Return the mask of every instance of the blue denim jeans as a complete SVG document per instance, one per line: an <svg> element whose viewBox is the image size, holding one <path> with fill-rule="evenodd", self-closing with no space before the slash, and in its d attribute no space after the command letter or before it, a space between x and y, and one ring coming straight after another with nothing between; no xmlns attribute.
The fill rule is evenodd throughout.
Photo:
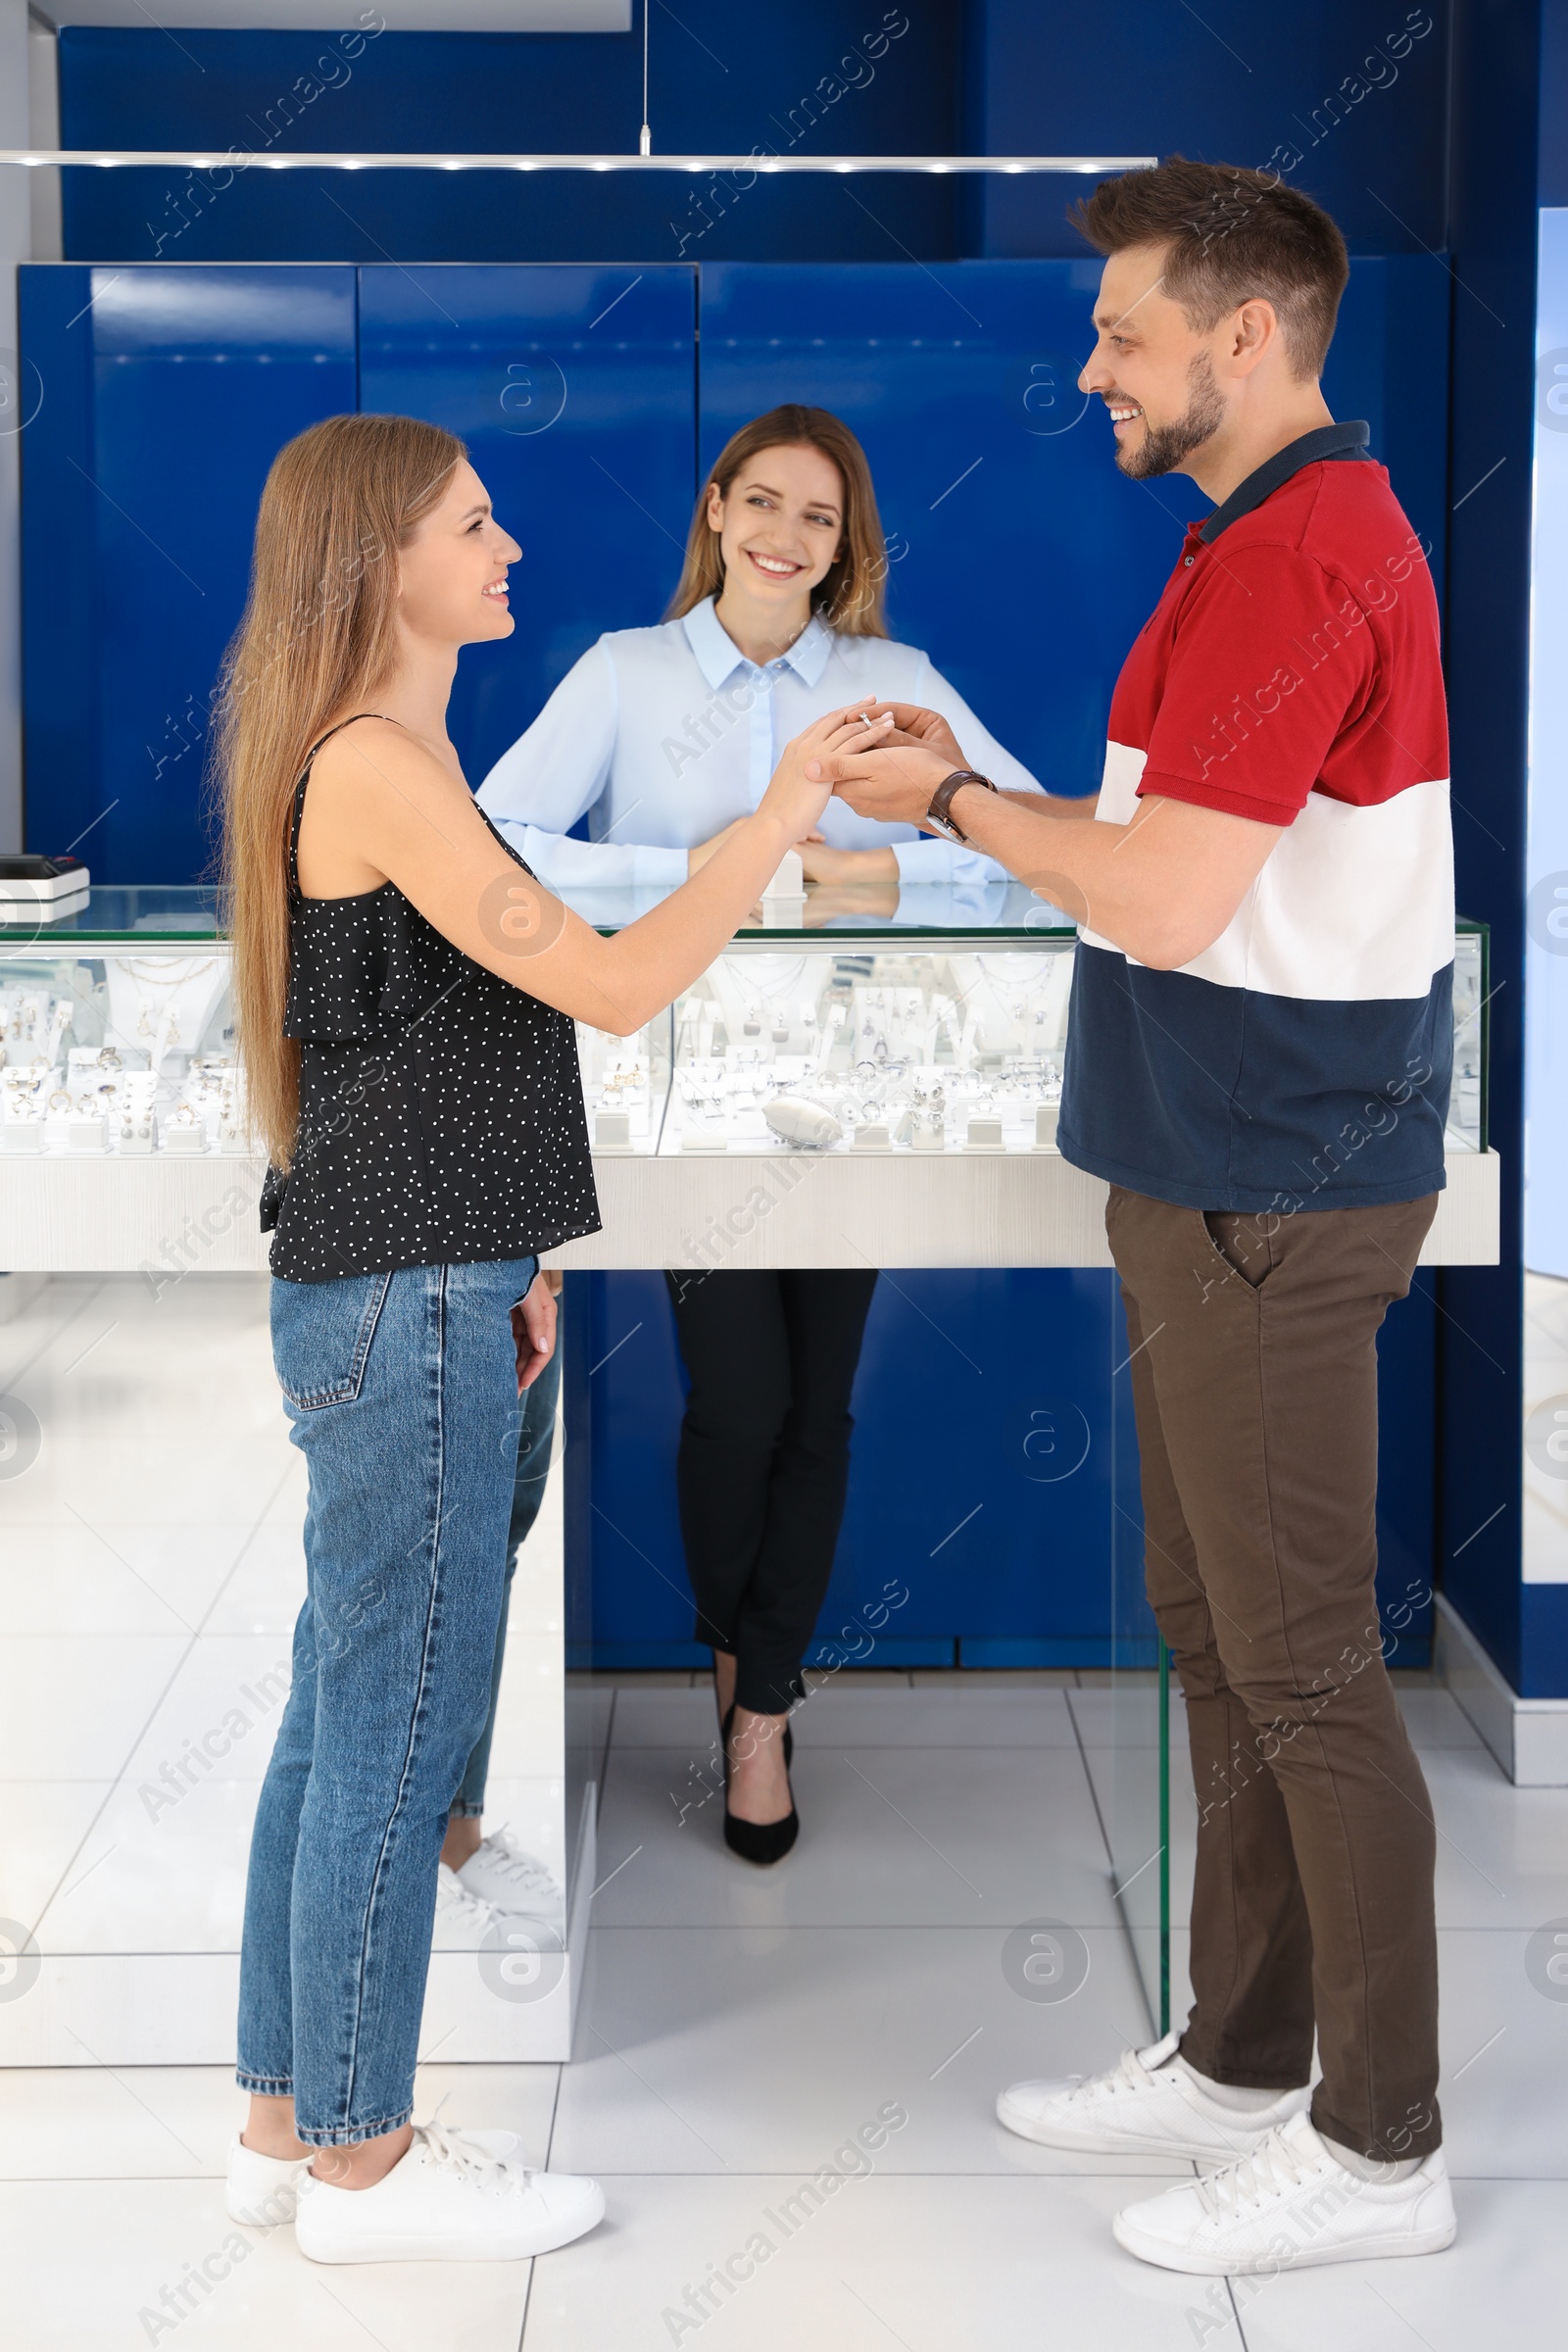
<svg viewBox="0 0 1568 2352"><path fill-rule="evenodd" d="M513 1492L511 1519L506 1538L504 1589L495 1645L489 1709L481 1735L471 1753L452 1809L453 1815L476 1817L482 1814L500 1693L511 1594L517 1550L532 1530L547 1485L561 1380L561 1354L559 1345L543 1371L519 1398L521 1420Z"/></svg>
<svg viewBox="0 0 1568 2352"><path fill-rule="evenodd" d="M531 1287L537 1262L523 1259L270 1286L274 1361L290 1421L310 1470L305 1541L309 1592L294 1633L292 1687L261 1794L251 1849L240 1980L238 2082L251 2092L294 2096L298 2135L312 2145L349 2145L395 2130L410 2118L441 1846L452 1803L487 1716L519 1421L510 1309Z"/></svg>

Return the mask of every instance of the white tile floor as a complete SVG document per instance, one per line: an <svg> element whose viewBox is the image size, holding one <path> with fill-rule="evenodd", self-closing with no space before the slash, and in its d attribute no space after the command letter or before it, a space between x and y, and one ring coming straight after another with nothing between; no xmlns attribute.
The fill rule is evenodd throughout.
<svg viewBox="0 0 1568 2352"><path fill-rule="evenodd" d="M534 2266L318 2270L299 2259L289 2231L238 2231L223 2217L219 2183L239 2102L220 2067L0 2067L0 2337L9 2352L120 2352L170 2338L245 2352L376 2345L393 2352L640 2352L700 2337L718 2352L1450 2352L1555 2345L1568 2300L1568 2005L1539 1995L1524 1969L1531 1932L1568 1914L1568 1790L1512 1790L1445 1692L1411 1682L1400 1692L1439 1806L1446 2123L1462 2235L1446 2256L1217 2286L1145 2269L1115 2249L1108 2217L1156 2173L1032 2148L995 2124L995 2088L1017 2074L1096 2068L1151 2025L1112 1887L1104 1823L1145 1803L1155 1760L1102 1678L840 1676L802 1715L796 1775L805 1834L777 1873L753 1873L722 1851L713 1803L679 1814L712 1733L710 1694L670 1677L597 1692L606 1744L597 1916L572 2066L425 2066L418 2108L515 2128L533 2160L598 2173L610 2191L610 2219L593 2236ZM270 1389L260 1285L217 1280L165 1295L151 1343L122 1285L56 1284L46 1313L0 1329L0 1390L47 1396L51 1429L94 1438L95 1471L1 1483L0 1915L113 1969L113 1999L179 2001L159 1942L168 1904L230 1948L249 1811L270 1735L265 1717L213 1779L154 1824L134 1804L141 1775L282 1655L299 1583L299 1482ZM1075 1927L1091 1964L1080 1992L1056 2006L1019 1999L1000 1965L1008 1928L1047 1915ZM903 2113L872 2168L820 2206L773 2216L864 2122ZM776 2251L698 2328L686 2291L761 2231ZM162 2298L206 2262L211 2284L177 2320ZM1178 1908L1191 1863L1191 1815L1179 1815L1172 1849Z"/></svg>

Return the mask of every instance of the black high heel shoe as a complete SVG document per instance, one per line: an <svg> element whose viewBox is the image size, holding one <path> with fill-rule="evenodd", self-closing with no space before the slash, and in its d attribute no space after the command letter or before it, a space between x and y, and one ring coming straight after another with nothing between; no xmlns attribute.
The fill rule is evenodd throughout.
<svg viewBox="0 0 1568 2352"><path fill-rule="evenodd" d="M726 1845L740 1857L760 1866L774 1865L790 1851L798 1838L800 1823L792 1792L792 1807L788 1815L775 1823L755 1824L736 1817L724 1806L723 1831ZM721 1735L726 1799L730 1778L729 1738L736 1709L734 1703L722 1721ZM793 1739L787 1724L784 1733L784 1751L787 1774L793 1751Z"/></svg>

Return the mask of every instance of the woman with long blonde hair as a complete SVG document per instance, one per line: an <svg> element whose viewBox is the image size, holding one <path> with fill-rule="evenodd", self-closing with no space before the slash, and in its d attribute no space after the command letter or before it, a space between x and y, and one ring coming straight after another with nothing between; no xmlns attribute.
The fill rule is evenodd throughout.
<svg viewBox="0 0 1568 2352"><path fill-rule="evenodd" d="M720 451L696 500L680 579L662 624L608 633L587 651L480 787L479 803L540 874L561 886L676 886L704 868L759 807L783 741L836 708L912 704L939 712L990 777L1007 790L1036 790L1035 779L991 735L922 651L890 639L884 607L889 564L869 463L856 433L831 411L789 403L751 420ZM853 1389L877 1274L869 1268L671 1272L667 1281L689 1385L675 1468L686 1561L696 1599L695 1637L712 1648L725 1775L724 1840L743 1860L768 1867L791 1851L800 1830L789 1775L789 1713L804 1695L803 1665L831 1574L848 1487ZM1001 866L914 825L864 821L835 796L800 855L808 880L853 888L892 916L902 885L1004 878ZM784 986L799 961L769 958ZM567 838L586 813L591 839Z"/></svg>
<svg viewBox="0 0 1568 2352"><path fill-rule="evenodd" d="M538 1252L599 1227L571 1019L631 1033L706 968L827 799L807 763L867 726L827 716L787 747L757 809L683 890L617 937L603 939L542 887L475 807L446 730L459 649L508 636L507 571L521 552L499 523L460 440L413 418L350 415L314 426L279 453L260 502L249 605L227 663L219 755L239 1031L252 1113L271 1158L263 1222L272 1228L272 1347L292 1432L309 1464L308 1596L295 1630L293 1685L261 1795L251 1850L241 1972L238 2078L252 2104L231 2155L227 2201L237 2219L296 2217L300 2249L317 2261L518 2258L562 2245L598 2222L605 2204L596 2182L525 2171L512 2136L412 2125L414 2078L442 1837L488 1701L515 1452L517 1398L553 1350L555 1304L538 1274Z"/></svg>

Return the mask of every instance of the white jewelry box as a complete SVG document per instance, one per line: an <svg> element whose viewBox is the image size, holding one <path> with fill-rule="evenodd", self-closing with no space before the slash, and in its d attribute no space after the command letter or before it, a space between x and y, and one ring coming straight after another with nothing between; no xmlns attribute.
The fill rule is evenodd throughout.
<svg viewBox="0 0 1568 2352"><path fill-rule="evenodd" d="M158 1139L160 1148L166 1152L188 1154L206 1153L208 1144L204 1121L194 1115L189 1119L181 1119L177 1111L160 1115L158 1122Z"/></svg>
<svg viewBox="0 0 1568 2352"><path fill-rule="evenodd" d="M620 1110L599 1109L596 1114L593 1150L597 1154L629 1154L632 1149L629 1112Z"/></svg>

